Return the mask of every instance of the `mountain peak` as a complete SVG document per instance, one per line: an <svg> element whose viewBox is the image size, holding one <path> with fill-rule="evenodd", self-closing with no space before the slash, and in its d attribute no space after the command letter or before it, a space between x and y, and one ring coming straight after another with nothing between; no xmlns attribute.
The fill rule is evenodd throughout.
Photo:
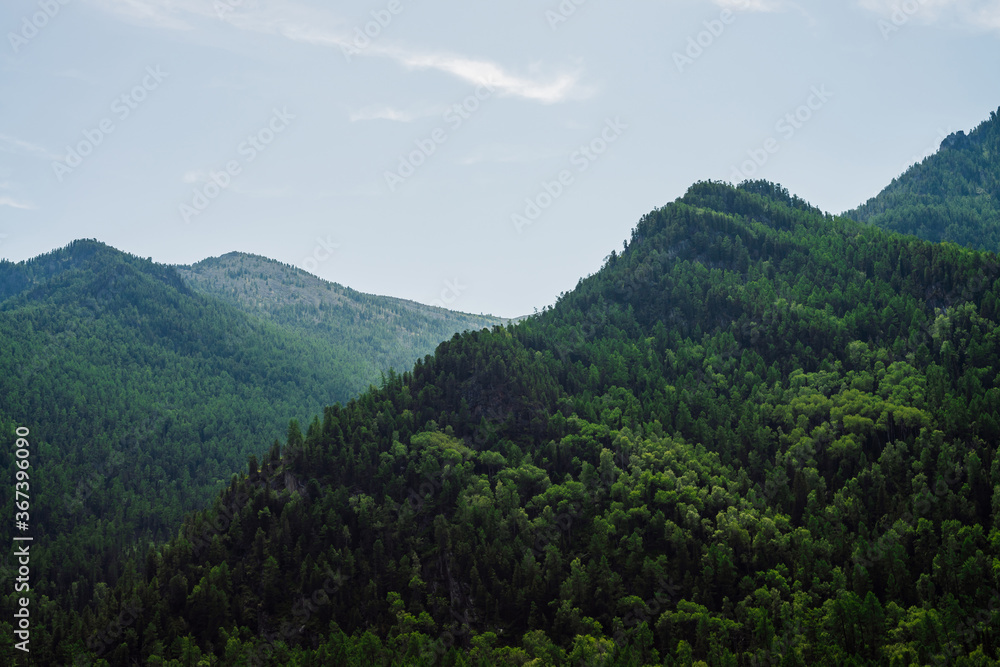
<svg viewBox="0 0 1000 667"><path fill-rule="evenodd" d="M843 214L857 221L870 223L892 231L915 235L931 241L949 241L970 247L1000 252L1000 122L997 109L971 132L957 131L944 138L937 152L911 167L877 195L859 207Z"/></svg>
<svg viewBox="0 0 1000 667"><path fill-rule="evenodd" d="M143 258L124 252L93 238L76 239L63 247L18 263L0 261L0 301L31 290L43 290L34 293L32 298L41 297L50 292L68 294L67 290L45 287L59 284L63 277L72 274L76 288L99 294L105 294L107 285L113 283L121 285L125 275L143 275L167 284L171 287L183 291L187 289L173 268L155 263L149 258ZM79 271L86 272L90 277L74 275ZM100 287L94 287L95 281L101 283Z"/></svg>

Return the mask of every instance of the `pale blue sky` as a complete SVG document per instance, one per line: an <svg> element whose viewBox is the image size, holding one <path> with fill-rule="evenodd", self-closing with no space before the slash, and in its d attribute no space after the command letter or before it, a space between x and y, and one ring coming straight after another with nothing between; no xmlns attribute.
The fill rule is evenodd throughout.
<svg viewBox="0 0 1000 667"><path fill-rule="evenodd" d="M952 131L970 130L1000 105L1000 0L815 1L735 0L613 3L608 0L509 0L502 2L382 0L331 5L296 0L3 0L0 20L0 256L19 261L86 236L165 263L188 263L234 250L266 255L360 290L504 316L531 313L597 269L643 214L680 196L693 181L753 175L778 182L827 211L840 212L869 198Z"/></svg>

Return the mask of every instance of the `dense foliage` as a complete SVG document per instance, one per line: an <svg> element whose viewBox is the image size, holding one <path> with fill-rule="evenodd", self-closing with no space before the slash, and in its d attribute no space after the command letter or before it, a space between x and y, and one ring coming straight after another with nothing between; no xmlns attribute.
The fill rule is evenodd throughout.
<svg viewBox="0 0 1000 667"><path fill-rule="evenodd" d="M409 365L436 345L426 334L425 318L399 316L384 324L344 317L336 338L306 335L192 290L175 269L131 256L94 241L78 241L63 249L22 263L0 262L0 408L5 416L35 433L36 494L32 506L32 526L40 545L32 562L36 591L59 601L66 608L78 608L91 599L98 582L115 583L125 550L132 550L137 542L169 539L187 512L206 506L252 453L263 454L277 437L284 437L289 417L316 414L324 405L349 399L379 379L372 366L387 359L378 346L358 341L399 339L395 358ZM469 318L438 310L434 325L451 333L463 329ZM14 452L6 447L0 450L0 467L12 471ZM12 518L14 494L4 496L3 511ZM376 308L379 297L367 297Z"/></svg>
<svg viewBox="0 0 1000 667"><path fill-rule="evenodd" d="M944 138L939 151L913 166L889 185L878 195L856 209L844 214L852 219L868 222L889 230L915 235L931 241L949 241L970 247L1000 252L1000 120L997 109L990 118L967 135L962 130Z"/></svg>
<svg viewBox="0 0 1000 667"><path fill-rule="evenodd" d="M1000 327L1000 267L994 254L929 243L821 213L777 186L757 181L739 187L699 182L681 199L642 218L625 249L544 312L517 325L457 335L408 371L348 402L329 407L304 430L292 421L284 442L231 481L212 507L189 517L179 535L129 566L114 588L101 588L82 615L46 608L37 621L51 633L36 645L35 659L65 664L81 653L100 664L461 665L730 665L993 664L1000 641Z"/></svg>

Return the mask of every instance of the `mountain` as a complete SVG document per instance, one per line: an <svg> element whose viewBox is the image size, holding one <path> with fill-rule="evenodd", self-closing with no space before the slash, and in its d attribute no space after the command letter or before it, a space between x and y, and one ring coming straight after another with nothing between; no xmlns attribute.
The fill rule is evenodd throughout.
<svg viewBox="0 0 1000 667"><path fill-rule="evenodd" d="M339 287L337 293L363 305L345 313L327 312L323 321L334 335L307 332L309 325L296 326L296 317L311 317L310 310L290 305L281 321L239 308L197 289L176 269L126 254L99 242L83 240L23 263L0 262L0 423L28 427L33 437L36 493L31 502L31 520L37 545L32 562L35 590L72 609L92 599L95 586L115 583L124 550L174 535L186 513L209 503L235 472L245 468L248 455L263 455L271 444L287 436L290 419L308 423L325 405L349 399L378 380L388 361L407 367L433 349L441 337L493 320L428 308L409 316L397 300L364 296ZM4 469L14 471L14 450L6 447L0 457ZM270 286L285 293L280 281L288 274L276 271ZM2 508L13 516L15 497L6 495Z"/></svg>
<svg viewBox="0 0 1000 667"><path fill-rule="evenodd" d="M1000 121L999 110L968 134L962 131L954 133L943 140L938 152L911 167L874 198L844 215L858 221L867 222L889 230L918 236L931 241L948 241L973 248L1000 251Z"/></svg>
<svg viewBox="0 0 1000 667"><path fill-rule="evenodd" d="M111 664L438 665L828 665L995 664L1000 643L1000 263L995 255L903 236L822 212L770 182L739 186L698 182L682 198L641 218L626 246L551 308L512 326L467 332L441 344L433 355L349 402L328 407L305 433L291 426L283 444L233 478L211 507L190 516L179 535L129 565L113 589L101 589L83 615L42 607L33 658L55 664L98 658Z"/></svg>
<svg viewBox="0 0 1000 667"><path fill-rule="evenodd" d="M197 292L217 297L250 314L263 317L278 325L302 335L313 336L364 362L365 368L352 385L350 395L354 395L379 381L380 373L390 368L401 370L409 369L415 360L433 351L437 344L459 331L479 329L506 322L496 317L466 314L395 298L364 294L335 283L328 282L298 268L260 256L238 253L229 253L220 257L207 259L191 266L176 267L184 281Z"/></svg>

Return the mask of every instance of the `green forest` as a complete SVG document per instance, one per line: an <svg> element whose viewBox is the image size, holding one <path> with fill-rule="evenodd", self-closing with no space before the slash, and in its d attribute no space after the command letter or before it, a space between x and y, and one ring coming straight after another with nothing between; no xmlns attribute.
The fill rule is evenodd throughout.
<svg viewBox="0 0 1000 667"><path fill-rule="evenodd" d="M932 242L822 212L775 184L757 180L740 185L698 182L681 198L642 217L622 249L550 308L520 322L456 334L403 373L387 372L376 387L308 415L268 403L269 414L286 409L282 440L258 456L234 433L241 466L211 503L187 516L172 536L118 562L93 566L92 579L34 591L31 659L38 664L115 665L805 665L990 665L1000 656L1000 263L991 252ZM181 450L164 459L143 449L135 465L172 465L164 484L193 464ZM52 313L23 297L23 323L4 334L4 344ZM157 434L183 418L139 404L135 415L152 416ZM35 451L41 475L54 477L53 440ZM109 302L143 317L141 294L116 294ZM10 620L0 622L6 663L16 663ZM49 550L68 529L50 517ZM107 415L105 428L113 432L125 415ZM71 415L60 415L51 428L73 425ZM64 489L69 479L39 483ZM98 580L113 566L114 580Z"/></svg>
<svg viewBox="0 0 1000 667"><path fill-rule="evenodd" d="M853 219L870 223L892 231L915 235L933 241L950 241L964 246L1000 252L1000 121L998 108L989 119L967 134L963 131L955 132L944 139L938 151L910 168L875 197L844 215Z"/></svg>
<svg viewBox="0 0 1000 667"><path fill-rule="evenodd" d="M83 610L101 587L115 584L126 556L143 554L151 540L162 542L173 536L186 513L208 505L251 454L263 455L277 438L284 438L289 418L305 419L337 401L345 401L381 379L374 366L407 368L449 334L497 320L441 311L433 317L397 308L391 316L354 325L359 314L329 316L331 321L344 320L335 337L305 334L194 290L175 269L123 253L95 241L80 241L21 264L0 261L0 417L43 435L32 452L37 470L32 516L36 539L44 545L32 561L35 594L49 598L63 609ZM394 305L396 300L362 295L372 310ZM2 448L0 467L14 471L14 449ZM12 517L15 497L4 495L3 509Z"/></svg>

